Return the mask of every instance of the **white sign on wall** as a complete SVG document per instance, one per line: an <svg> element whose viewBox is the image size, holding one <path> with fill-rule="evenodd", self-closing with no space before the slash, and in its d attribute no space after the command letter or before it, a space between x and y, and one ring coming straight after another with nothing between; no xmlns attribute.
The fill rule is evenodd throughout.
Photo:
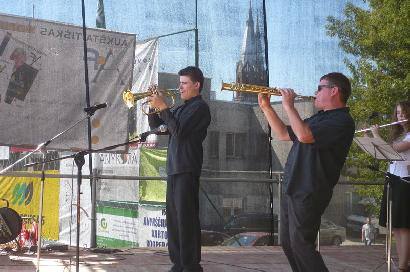
<svg viewBox="0 0 410 272"><path fill-rule="evenodd" d="M166 213L165 206L159 205L140 205L139 210L139 243L140 247L168 247L168 242L166 218Z"/></svg>
<svg viewBox="0 0 410 272"><path fill-rule="evenodd" d="M0 146L0 160L8 160L9 158L9 147L7 146Z"/></svg>

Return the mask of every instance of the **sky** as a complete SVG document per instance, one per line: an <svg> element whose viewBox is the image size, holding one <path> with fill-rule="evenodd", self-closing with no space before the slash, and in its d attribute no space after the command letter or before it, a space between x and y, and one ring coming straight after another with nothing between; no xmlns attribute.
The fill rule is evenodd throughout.
<svg viewBox="0 0 410 272"><path fill-rule="evenodd" d="M350 75L344 63L346 55L338 46L338 40L326 35L326 17L331 16L343 19L343 9L348 1L344 0L333 1L323 0L266 0L269 67L269 86L292 88L300 95L313 95L320 77L327 73L336 71ZM243 35L250 5L255 8L261 6L262 0L198 0L199 64L206 77L211 78L212 85L211 90L215 91L217 99L230 100L233 94L220 92L221 82L235 82L236 63L239 59ZM195 28L195 0L104 0L107 29L120 32L135 33L140 40ZM0 0L0 12L10 14L79 25L82 25L81 8L81 0ZM195 65L194 52L194 32L190 32L161 38L159 45L159 72L175 73L186 65ZM97 4L98 0L85 0L86 27L95 27ZM362 0L350 0L353 4L364 5Z"/></svg>

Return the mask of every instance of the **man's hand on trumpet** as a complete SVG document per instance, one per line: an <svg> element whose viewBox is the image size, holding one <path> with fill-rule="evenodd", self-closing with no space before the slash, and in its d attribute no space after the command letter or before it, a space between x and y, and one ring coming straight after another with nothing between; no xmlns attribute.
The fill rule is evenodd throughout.
<svg viewBox="0 0 410 272"><path fill-rule="evenodd" d="M152 95L147 98L147 102L149 103L150 107L159 111L162 111L168 108L168 106L163 96L160 91L156 91L152 93Z"/></svg>

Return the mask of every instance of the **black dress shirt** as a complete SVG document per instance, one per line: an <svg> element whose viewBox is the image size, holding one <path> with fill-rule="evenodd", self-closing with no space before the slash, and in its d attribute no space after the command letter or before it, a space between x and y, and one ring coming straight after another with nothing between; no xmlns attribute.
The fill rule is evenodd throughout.
<svg viewBox="0 0 410 272"><path fill-rule="evenodd" d="M207 134L207 129L211 121L211 117L209 107L199 94L198 95L186 101L180 106L172 110L167 109L157 114L149 115L149 122L151 129L155 128L162 124L166 124L168 129L169 136L169 140L167 156L167 174L172 175L189 172L199 176L201 171L203 160L203 149L202 144Z"/></svg>
<svg viewBox="0 0 410 272"><path fill-rule="evenodd" d="M314 139L314 143L300 143L289 125L288 129L289 135L293 144L286 163L284 172L284 183L287 194L291 195L298 194L305 195L314 192L331 192L338 181L344 163L352 142L355 129L355 125L347 107L325 111L321 111L311 117L304 120L309 126L312 132Z"/></svg>

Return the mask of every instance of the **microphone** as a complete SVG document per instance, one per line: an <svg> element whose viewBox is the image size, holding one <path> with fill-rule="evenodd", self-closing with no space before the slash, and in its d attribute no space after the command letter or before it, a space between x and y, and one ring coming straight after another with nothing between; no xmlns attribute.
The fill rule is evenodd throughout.
<svg viewBox="0 0 410 272"><path fill-rule="evenodd" d="M99 109L106 108L108 104L107 103L103 103L101 104L96 104L92 106L84 108L84 110L87 114L92 115Z"/></svg>
<svg viewBox="0 0 410 272"><path fill-rule="evenodd" d="M141 142L145 142L147 137L152 134L159 135L163 135L167 133L168 131L168 129L166 125L164 123L156 128L149 131L143 133L139 135L139 137Z"/></svg>

